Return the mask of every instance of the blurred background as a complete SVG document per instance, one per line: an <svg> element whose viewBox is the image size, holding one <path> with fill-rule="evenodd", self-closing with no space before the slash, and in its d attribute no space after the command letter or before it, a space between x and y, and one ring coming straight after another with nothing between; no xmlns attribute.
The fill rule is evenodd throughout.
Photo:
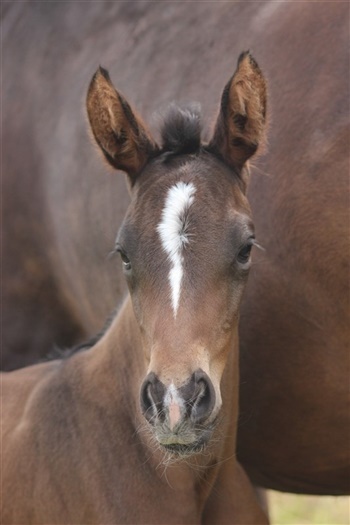
<svg viewBox="0 0 350 525"><path fill-rule="evenodd" d="M323 496L322 497L289 494L272 491L268 491L268 495L271 525L348 525L350 522L350 497L345 497Z"/></svg>

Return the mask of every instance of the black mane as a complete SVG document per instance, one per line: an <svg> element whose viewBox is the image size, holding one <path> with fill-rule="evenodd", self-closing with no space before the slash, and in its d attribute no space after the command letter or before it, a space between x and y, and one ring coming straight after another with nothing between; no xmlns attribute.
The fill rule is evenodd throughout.
<svg viewBox="0 0 350 525"><path fill-rule="evenodd" d="M117 314L117 309L115 309L108 317L102 329L97 333L92 336L87 340L77 344L71 347L62 348L55 345L46 355L40 362L44 362L54 360L64 360L81 351L86 350L92 347L100 341L111 325L114 319Z"/></svg>
<svg viewBox="0 0 350 525"><path fill-rule="evenodd" d="M177 154L193 153L199 150L200 146L201 132L201 116L199 104L193 103L187 106L181 107L173 103L168 108L164 116L160 129L162 145L162 151Z"/></svg>

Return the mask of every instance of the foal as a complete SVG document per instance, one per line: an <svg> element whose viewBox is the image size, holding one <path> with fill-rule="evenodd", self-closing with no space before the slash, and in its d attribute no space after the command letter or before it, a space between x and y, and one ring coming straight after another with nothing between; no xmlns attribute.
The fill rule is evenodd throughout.
<svg viewBox="0 0 350 525"><path fill-rule="evenodd" d="M200 144L199 115L192 110L172 109L161 130L162 146L158 147L143 124L120 93L115 90L106 71L99 69L91 81L87 99L88 116L95 140L109 163L127 173L132 200L117 238L116 250L120 255L130 294L109 328L95 345L66 359L33 366L3 376L2 465L2 524L216 524L266 524L267 519L256 498L255 492L235 456L235 439L238 408L238 328L239 306L249 271L251 249L255 242L251 214L245 194L247 179L246 163L263 139L265 126L266 86L261 71L249 53L242 53L235 73L224 89L220 111L212 139L207 145Z"/></svg>

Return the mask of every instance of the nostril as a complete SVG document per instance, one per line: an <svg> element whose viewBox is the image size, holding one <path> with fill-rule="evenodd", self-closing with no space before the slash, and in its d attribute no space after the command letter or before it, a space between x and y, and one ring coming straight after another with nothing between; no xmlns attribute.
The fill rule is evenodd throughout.
<svg viewBox="0 0 350 525"><path fill-rule="evenodd" d="M144 416L150 423L154 423L156 418L161 416L163 413L164 385L157 378L154 373L150 373L146 378L143 383L141 387L140 396L140 403L142 412Z"/></svg>
<svg viewBox="0 0 350 525"><path fill-rule="evenodd" d="M209 389L205 381L201 380L198 384L197 387L197 393L196 398L194 404L194 408L198 411L201 406L202 410L210 401L210 394Z"/></svg>
<svg viewBox="0 0 350 525"><path fill-rule="evenodd" d="M153 409L154 405L150 391L151 383L148 381L144 381L143 386L142 384L140 395L140 399L141 409L143 414L148 421L151 421L153 417L154 419L155 414Z"/></svg>
<svg viewBox="0 0 350 525"><path fill-rule="evenodd" d="M195 383L195 389L194 394L192 399L192 403L191 418L194 422L199 423L207 419L210 415L215 405L215 391L211 381L209 377L204 373L204 372L200 371L195 373L194 377Z"/></svg>
<svg viewBox="0 0 350 525"><path fill-rule="evenodd" d="M205 418L208 412L210 404L210 392L208 386L204 380L200 380L196 385L195 394L193 400L191 415L192 419L197 422Z"/></svg>

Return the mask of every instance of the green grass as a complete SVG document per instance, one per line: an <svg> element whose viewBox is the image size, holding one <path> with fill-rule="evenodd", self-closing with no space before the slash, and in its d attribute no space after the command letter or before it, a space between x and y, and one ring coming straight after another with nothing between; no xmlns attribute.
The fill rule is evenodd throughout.
<svg viewBox="0 0 350 525"><path fill-rule="evenodd" d="M287 494L270 491L268 491L270 519L272 525L350 525L350 497L332 497L304 496L291 494Z"/></svg>

